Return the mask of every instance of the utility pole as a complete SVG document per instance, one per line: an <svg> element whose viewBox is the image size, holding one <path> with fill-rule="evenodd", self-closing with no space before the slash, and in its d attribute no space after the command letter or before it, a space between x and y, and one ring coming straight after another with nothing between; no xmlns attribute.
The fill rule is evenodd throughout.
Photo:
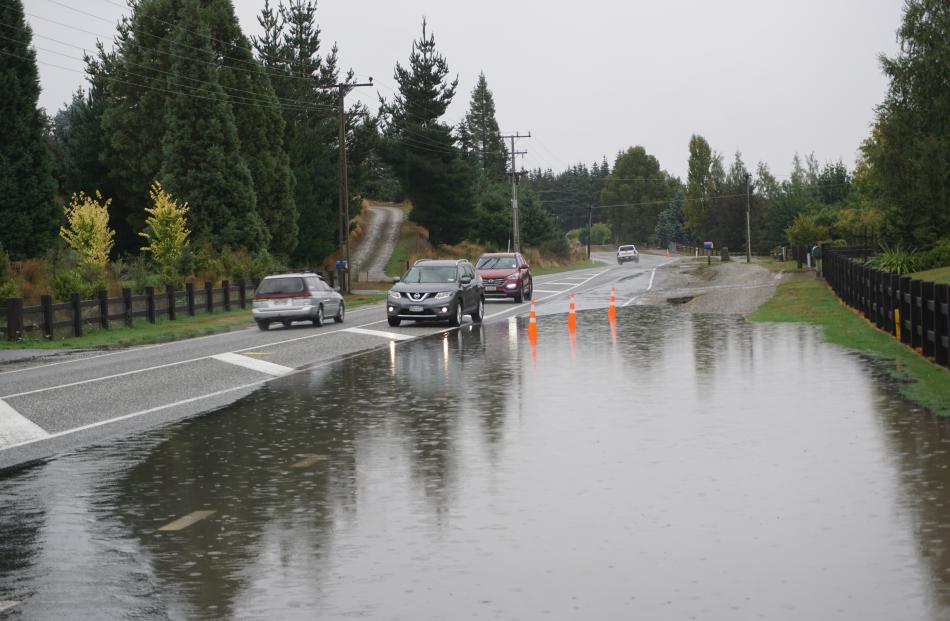
<svg viewBox="0 0 950 621"><path fill-rule="evenodd" d="M747 263L751 263L751 237L750 214L750 179L751 175L749 173L745 173L747 200L746 222L747 244Z"/></svg>
<svg viewBox="0 0 950 621"><path fill-rule="evenodd" d="M501 136L502 139L511 139L511 147L512 167L511 171L512 179L512 236L514 252L521 253L520 227L518 206L517 199L517 178L516 155L526 155L526 151L519 152L515 150L515 140L522 138L531 138L530 131L525 136L517 132L512 135Z"/></svg>
<svg viewBox="0 0 950 621"><path fill-rule="evenodd" d="M364 87L373 86L372 77L368 83L344 83L318 88L327 89L334 88L338 89L338 104L339 126L338 131L339 153L338 157L339 163L339 180L340 184L338 217L340 244L346 267L340 287L341 291L351 293L350 270L350 259L348 239L349 227L347 160L345 136L345 110L344 101L347 91L357 87Z"/></svg>
<svg viewBox="0 0 950 621"><path fill-rule="evenodd" d="M592 200L589 199L588 206L588 220L587 225L588 231L587 254L587 258L589 262L591 258L591 247L592 217Z"/></svg>

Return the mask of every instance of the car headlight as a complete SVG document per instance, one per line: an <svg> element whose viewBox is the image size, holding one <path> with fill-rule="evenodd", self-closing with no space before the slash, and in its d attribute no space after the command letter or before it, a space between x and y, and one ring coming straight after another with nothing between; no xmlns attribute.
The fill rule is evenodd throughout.
<svg viewBox="0 0 950 621"><path fill-rule="evenodd" d="M400 299L401 297L401 293L390 289L389 293L389 297L392 299Z"/></svg>
<svg viewBox="0 0 950 621"><path fill-rule="evenodd" d="M446 299L451 298L454 294L455 293L450 291L446 291L444 292L440 292L436 293L435 298L435 299L439 300L440 299Z"/></svg>
<svg viewBox="0 0 950 621"><path fill-rule="evenodd" d="M517 281L520 277L520 274L516 272L511 274L507 276L507 280Z"/></svg>

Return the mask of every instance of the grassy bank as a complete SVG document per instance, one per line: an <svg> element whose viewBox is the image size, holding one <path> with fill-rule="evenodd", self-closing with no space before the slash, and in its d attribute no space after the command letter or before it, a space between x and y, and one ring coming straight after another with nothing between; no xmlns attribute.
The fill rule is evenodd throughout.
<svg viewBox="0 0 950 621"><path fill-rule="evenodd" d="M54 340L31 339L15 342L0 341L0 349L109 349L174 341L242 329L254 326L250 309L199 315L193 317L181 317L174 321L162 319L151 325L141 318L133 327L120 326L105 330L98 329L80 337L73 337ZM354 296L346 296L346 307L351 308L380 301L379 296Z"/></svg>
<svg viewBox="0 0 950 621"><path fill-rule="evenodd" d="M822 326L826 341L870 354L888 363L881 366L892 376L896 386L905 397L943 416L950 416L950 371L931 363L886 333L879 330L839 301L825 282L812 276L802 276L785 281L778 288L774 296L748 318L753 321L766 322L800 322Z"/></svg>
<svg viewBox="0 0 950 621"><path fill-rule="evenodd" d="M604 264L596 261L589 261L585 259L560 266L540 267L532 267L531 269L532 275L537 276L568 271L572 271L593 268Z"/></svg>
<svg viewBox="0 0 950 621"><path fill-rule="evenodd" d="M947 266L910 274L913 278L925 281L931 281L937 283L946 283L950 284L950 266Z"/></svg>

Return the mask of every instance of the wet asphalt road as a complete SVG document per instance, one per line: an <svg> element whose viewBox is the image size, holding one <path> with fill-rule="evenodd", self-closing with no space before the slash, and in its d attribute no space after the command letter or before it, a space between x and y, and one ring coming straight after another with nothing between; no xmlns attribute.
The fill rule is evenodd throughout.
<svg viewBox="0 0 950 621"><path fill-rule="evenodd" d="M112 436L0 477L0 619L10 619L831 619L950 619L950 491L950 426L906 405L877 381L874 362L823 342L817 331L806 326L750 324L738 317L690 315L678 307L621 307L612 322L606 310L584 302L616 286L618 302L635 298L650 281L661 287L662 267L610 267L577 289L577 330L571 333L558 295L539 306L538 338L530 339L526 319L497 315L492 321L411 341L396 341L260 384L227 406L144 431ZM278 330L259 337L315 332Z"/></svg>
<svg viewBox="0 0 950 621"><path fill-rule="evenodd" d="M950 428L914 410L877 386L872 363L823 342L815 329L786 325L751 325L736 317L690 315L677 308L620 308L613 323L603 309L581 311L573 336L563 315L541 315L537 340L529 339L526 319L499 321L383 348L342 362L277 379L221 410L66 454L0 479L0 597L3 619L629 619L944 619L950 612L950 564L947 512Z"/></svg>
<svg viewBox="0 0 950 621"><path fill-rule="evenodd" d="M319 329L300 323L290 329L274 328L265 333L254 328L190 340L105 353L92 352L53 363L43 363L0 373L0 470L91 443L164 424L226 405L260 387L272 378L386 345L392 340L415 339L447 330L444 325L406 324L395 330L386 325L383 303L350 310L344 324L329 323ZM577 292L577 307L605 305L609 292L608 282L614 281L624 296L647 290L654 267L667 263L669 259L644 255L641 265L627 264L621 268L607 263L596 269L537 277L535 285L540 312L567 312L567 290ZM504 301L491 301L488 306L489 322L528 312L528 305L517 305Z"/></svg>

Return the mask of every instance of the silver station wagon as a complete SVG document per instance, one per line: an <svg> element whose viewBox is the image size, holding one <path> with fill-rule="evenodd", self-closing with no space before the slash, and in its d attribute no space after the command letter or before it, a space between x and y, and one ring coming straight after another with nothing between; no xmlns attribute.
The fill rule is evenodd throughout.
<svg viewBox="0 0 950 621"><path fill-rule="evenodd" d="M338 323L344 322L345 306L342 296L334 290L316 274L306 272L269 275L262 280L255 291L253 299L253 316L260 330L267 330L271 323L278 322L285 327L290 327L294 321L310 321L316 326L322 326L326 317L332 317Z"/></svg>

